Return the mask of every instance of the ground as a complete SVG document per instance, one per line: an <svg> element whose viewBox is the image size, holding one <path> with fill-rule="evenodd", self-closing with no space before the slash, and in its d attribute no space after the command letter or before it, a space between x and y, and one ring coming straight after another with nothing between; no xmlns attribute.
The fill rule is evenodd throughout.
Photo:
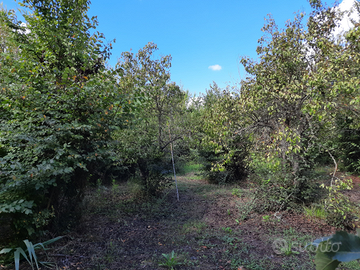
<svg viewBox="0 0 360 270"><path fill-rule="evenodd" d="M174 187L157 200L149 201L132 198L129 185L120 185L109 188L99 187L89 192L84 202L85 213L76 230L69 233L49 256L57 262L59 269L167 269L159 265L166 262L165 255L174 251L177 259L174 269L314 269L313 255L305 250L306 244L317 238L333 234L337 230L321 220L307 218L303 215L288 212L259 214L251 213L243 220L247 198L246 193L252 191L245 188L234 189L234 186L223 187L209 184L192 173L177 178L179 187L180 200L176 201L176 193ZM274 249L273 243L278 239L283 239L288 243L292 243L292 251ZM359 192L358 178L353 177L356 183L350 196L356 197ZM360 269L356 264L351 263L340 269ZM239 197L239 190L243 193Z"/></svg>
<svg viewBox="0 0 360 270"><path fill-rule="evenodd" d="M317 238L333 234L337 229L328 225L322 220L314 218L309 219L302 214L288 212L257 214L247 210L248 196L253 190L243 187L211 185L192 173L177 177L180 198L177 202L175 187L171 188L160 198L149 201L136 197L136 186L125 184L108 187L97 187L89 190L82 206L84 214L75 229L71 229L62 240L53 245L48 254L48 260L56 262L58 269L84 269L88 270L103 269L172 269L160 265L167 263L171 266L171 254L173 250L176 259L173 263L174 269L258 269L315 269L313 262L314 254L305 250L306 244ZM354 188L348 195L356 200L360 191L359 178L353 177L355 183ZM360 269L356 263L349 263L340 269ZM289 250L273 243L291 243Z"/></svg>

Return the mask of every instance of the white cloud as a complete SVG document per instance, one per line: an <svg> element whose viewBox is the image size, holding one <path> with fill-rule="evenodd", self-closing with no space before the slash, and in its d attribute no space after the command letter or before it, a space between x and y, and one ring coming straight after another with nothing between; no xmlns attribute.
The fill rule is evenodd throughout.
<svg viewBox="0 0 360 270"><path fill-rule="evenodd" d="M341 20L338 27L334 29L333 34L336 38L342 36L353 27L353 23L350 20L359 21L359 15L354 9L354 7L356 0L343 0L341 4L339 4L337 8L342 12L346 12L344 16Z"/></svg>
<svg viewBox="0 0 360 270"><path fill-rule="evenodd" d="M19 25L24 28L25 28L24 32L23 30L18 30L19 33L24 34L29 34L31 31L27 28L27 24L23 22Z"/></svg>
<svg viewBox="0 0 360 270"><path fill-rule="evenodd" d="M189 108L192 106L199 107L199 106L203 106L204 104L204 98L202 97L192 97L188 99L186 103L186 107Z"/></svg>
<svg viewBox="0 0 360 270"><path fill-rule="evenodd" d="M219 71L223 68L219 65L217 63L216 65L212 65L208 67L210 69L214 71Z"/></svg>

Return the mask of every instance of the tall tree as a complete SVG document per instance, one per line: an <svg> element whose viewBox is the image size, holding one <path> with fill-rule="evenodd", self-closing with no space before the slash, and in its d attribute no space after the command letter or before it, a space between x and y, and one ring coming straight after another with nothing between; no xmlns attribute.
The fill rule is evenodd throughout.
<svg viewBox="0 0 360 270"><path fill-rule="evenodd" d="M183 137L181 133L176 134L172 133L169 139L169 126L184 108L185 102L185 93L174 83L170 81L171 56L169 55L154 59L154 55L157 49L156 43L149 43L135 55L131 52L124 52L116 68L122 71L122 76L119 80L121 87L130 93L140 97L139 102L141 109L136 112L136 119L131 124L129 129L118 132L116 137L119 141L120 145L120 155L124 161L137 164L142 176L142 184L147 193L156 193L156 189L162 178L159 173L165 169L167 165L159 165L164 162L164 157L169 144ZM151 174L156 174L159 180L152 179Z"/></svg>
<svg viewBox="0 0 360 270"><path fill-rule="evenodd" d="M65 211L74 209L91 174L98 174L96 168L111 160L111 133L114 129L123 125L126 108L130 106L126 97L120 91L113 71L105 69L105 61L109 55L111 44L107 46L102 45L103 35L98 33L90 34L97 24L96 18L87 18L88 1L81 0L75 1L25 0L21 4L32 11L24 14L26 24L16 21L12 13L1 12L1 19L9 29L7 40L17 48L17 54L10 50L1 54L0 83L0 94L2 118L0 122L1 130L1 144L5 146L6 154L0 160L0 216L8 216L17 230L27 229L28 234L33 233L35 229L44 227L55 214L58 221L64 220L61 215Z"/></svg>

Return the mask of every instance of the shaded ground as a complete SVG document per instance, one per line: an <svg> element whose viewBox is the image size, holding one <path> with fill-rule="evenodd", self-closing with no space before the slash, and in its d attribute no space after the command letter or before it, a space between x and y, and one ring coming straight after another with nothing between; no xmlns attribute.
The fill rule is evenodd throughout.
<svg viewBox="0 0 360 270"><path fill-rule="evenodd" d="M302 250L306 244L319 237L329 235L335 232L335 228L331 227L320 221L307 219L302 215L279 213L276 218L270 213L266 215L250 214L247 220L240 220L239 206L246 204L246 196L239 197L232 195L232 187L221 187L208 184L192 174L178 178L179 184L180 202L176 202L176 195L174 190L169 191L163 198L149 202L139 200L135 201L130 197L127 186L122 186L92 191L86 199L84 207L87 211L75 232L70 233L51 256L57 263L60 269L163 269L159 265L163 258L162 254L168 254L175 250L181 264L174 269L314 269L311 254ZM272 244L278 238L284 239L288 242L293 242L293 250L304 251L297 254L284 255L275 253ZM348 269L359 269L350 265ZM354 192L359 192L359 188L355 187Z"/></svg>
<svg viewBox="0 0 360 270"><path fill-rule="evenodd" d="M223 187L207 184L192 173L182 177L178 177L180 201L176 200L175 189L171 190L161 198L150 202L133 199L134 187L126 185L109 188L102 187L89 191L82 207L85 214L75 230L69 233L64 239L52 246L49 258L58 264L58 269L86 269L90 270L101 269L166 269L159 266L164 258L161 254L168 254L175 250L179 263L175 269L293 269L315 269L313 263L313 254L304 251L305 245L315 239L335 232L335 228L326 225L324 221L314 219L310 220L301 215L286 212L278 213L275 218L272 212L265 215L254 214L250 212L246 219L242 220L251 189L240 189L242 195L234 196L234 187ZM274 250L273 244L276 239L283 239L292 244L293 250L301 252L285 255L283 249L279 255ZM354 177L355 184L351 196L357 199L360 191L359 179ZM360 269L356 264L351 263L340 269Z"/></svg>

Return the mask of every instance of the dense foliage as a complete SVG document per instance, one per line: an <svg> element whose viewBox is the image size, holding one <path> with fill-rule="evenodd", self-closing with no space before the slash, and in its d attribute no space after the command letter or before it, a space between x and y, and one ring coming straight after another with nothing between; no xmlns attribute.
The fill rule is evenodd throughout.
<svg viewBox="0 0 360 270"><path fill-rule="evenodd" d="M300 13L287 22L284 29L279 29L270 15L262 30L265 34L259 41L257 61L244 56L241 61L248 75L238 87L219 89L215 83L203 98L203 118L206 122L201 126L202 142L200 154L203 161L205 173L211 182L222 183L232 174L233 155L239 151L233 146L241 141L239 148L243 153L237 160L236 167L250 173L250 180L257 184L256 198L259 211L278 211L286 209L301 210L303 204L311 203L320 191L314 173L314 167L318 164L334 164L335 171L340 167L354 172L358 171L359 136L358 138L359 80L358 71L359 55L358 48L355 44L359 37L358 23L353 21L353 28L344 35L334 36L335 30L344 14L332 7L327 7L319 1L309 1L313 9L307 22L303 21L306 14ZM353 213L334 210L337 216L333 219L351 219ZM353 12L359 12L359 7L355 6ZM237 181L245 178L236 176Z"/></svg>
<svg viewBox="0 0 360 270"><path fill-rule="evenodd" d="M117 151L117 158L122 161L122 165L131 168L135 168L138 170L133 171L134 176L138 178L145 194L150 195L156 195L168 184L168 180L163 176L171 170L171 158L169 154L169 145L183 138L185 130L179 119L185 108L185 92L180 89L176 84L171 82L169 69L171 65L171 55L165 56L155 60L153 56L158 47L153 43L149 43L135 55L130 52L123 53L122 57L118 63L117 68L122 70L122 75L119 80L120 86L128 92L140 97L141 103L138 104L138 109L134 114L134 121L129 124L129 128L116 131L114 135L118 142Z"/></svg>
<svg viewBox="0 0 360 270"><path fill-rule="evenodd" d="M1 11L1 19L2 31L0 79L1 89L1 132L0 217L3 222L12 224L17 233L30 235L47 225L55 217L53 225L67 227L69 220L63 218L65 214L73 212L81 199L85 188L89 183L110 182L111 177L128 175L127 166L137 163L141 173L145 190L151 193L158 191L161 181L157 178L160 174L152 175L156 160L161 160L165 149L169 143L166 137L171 115L176 114L171 109L179 107L185 95L175 84L169 82L170 77L167 70L170 65L170 56L158 60L150 61L151 54L157 47L151 43L138 53L138 58L133 59L131 53L123 53L124 61L114 69L107 68L106 63L112 44L103 45L103 35L93 30L97 24L96 18L89 19L86 14L88 7L88 1L42 1L24 1L23 5L33 13L24 14L26 24L17 21L12 11ZM176 136L171 141L180 138Z"/></svg>
<svg viewBox="0 0 360 270"><path fill-rule="evenodd" d="M24 15L27 22L26 27L16 21L11 12L1 14L2 22L10 31L1 55L1 143L4 153L1 159L1 170L0 181L1 185L0 206L2 216L9 216L18 232L25 228L30 235L35 229L45 226L53 215L59 218L62 213L75 207L90 176L96 174L101 176L99 169L111 160L112 154L110 137L113 130L120 126L124 120L122 112L128 103L124 94L120 92L112 72L105 69L105 61L109 54L109 47L101 45L103 36L97 33L90 35L90 30L96 26L96 20L86 17L87 1L50 3L46 1L25 1L24 5L34 13ZM6 48L17 48L16 53Z"/></svg>
<svg viewBox="0 0 360 270"><path fill-rule="evenodd" d="M313 11L305 23L305 14L299 13L280 30L270 15L262 30L265 34L259 41L256 60L244 57L240 61L248 75L240 84L221 89L214 83L204 95L195 99L170 80L171 55L156 58L157 45L149 43L136 53L124 52L114 68L106 66L112 44L104 45L104 36L96 31L97 19L86 17L89 1L83 0L74 1L24 0L21 4L32 12L24 14L25 24L17 21L13 11L0 11L0 188L0 222L13 225L13 231L21 235L30 235L52 225L56 228L69 226L69 220L62 218L75 211L88 184L108 184L114 181L132 181L139 185L141 197L158 196L170 183L171 161L170 146L173 146L177 169L181 169L181 163L190 160L202 163L203 174L209 182L218 184L239 183L249 179L256 188L254 195L258 203L257 211L300 210L299 206L313 202L320 185L314 182L314 168L319 162L335 164L335 172L338 167L359 173L360 134L358 113L360 98L359 54L360 24L353 21L353 28L342 36L334 37L334 30L343 15L332 7L326 7L319 0L310 1ZM352 208L333 204L328 210L337 215L333 218L352 218ZM337 200L333 188L327 188L329 196L324 202Z"/></svg>

